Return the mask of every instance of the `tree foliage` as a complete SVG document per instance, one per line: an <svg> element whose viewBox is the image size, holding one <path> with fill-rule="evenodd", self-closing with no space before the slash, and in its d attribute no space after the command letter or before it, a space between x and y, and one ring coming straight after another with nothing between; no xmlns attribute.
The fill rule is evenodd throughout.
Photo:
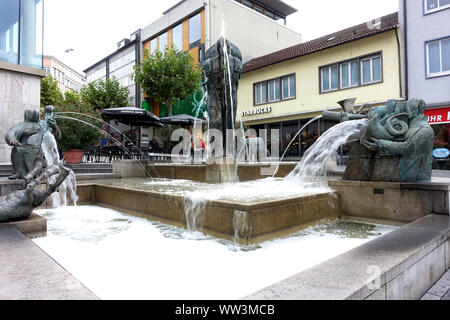
<svg viewBox="0 0 450 320"><path fill-rule="evenodd" d="M41 108L44 108L45 106L52 105L56 106L62 104L64 100L64 97L59 87L58 88L58 83L56 79L54 79L50 74L45 77L41 79L41 90L40 94L41 98Z"/></svg>
<svg viewBox="0 0 450 320"><path fill-rule="evenodd" d="M61 132L61 138L58 142L58 146L63 150L78 149L83 149L99 141L101 133L99 132L103 129L99 111L94 109L92 105L87 103L84 103L80 94L75 91L67 91L65 94L65 102L55 108L58 116L57 122ZM87 115L100 119L97 121L89 117L84 116ZM80 121L88 122L91 125L89 125ZM63 117L69 117L74 119L66 119Z"/></svg>
<svg viewBox="0 0 450 320"><path fill-rule="evenodd" d="M93 109L119 108L128 106L128 102L129 90L127 87L122 87L119 82L115 77L106 79L106 81L102 80L98 80L87 84L83 86L80 92L83 103L91 105Z"/></svg>
<svg viewBox="0 0 450 320"><path fill-rule="evenodd" d="M188 97L200 87L202 72L196 64L192 55L188 53L183 52L171 47L166 47L165 51L156 50L151 56L146 49L145 57L140 66L135 67L135 74L134 76L136 83L140 84L144 92L150 99L164 103L170 107L178 99L182 100Z"/></svg>

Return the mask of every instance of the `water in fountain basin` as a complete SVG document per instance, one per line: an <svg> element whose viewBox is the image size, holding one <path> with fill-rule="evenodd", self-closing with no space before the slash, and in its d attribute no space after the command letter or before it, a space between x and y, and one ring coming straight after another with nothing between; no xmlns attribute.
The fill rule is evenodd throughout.
<svg viewBox="0 0 450 320"><path fill-rule="evenodd" d="M343 122L329 129L305 152L304 156L296 168L285 178L302 182L317 182L319 176L326 176L327 171L327 167L331 162L336 160L337 151L340 146L355 141L359 140L367 128L368 122L368 119L356 120Z"/></svg>

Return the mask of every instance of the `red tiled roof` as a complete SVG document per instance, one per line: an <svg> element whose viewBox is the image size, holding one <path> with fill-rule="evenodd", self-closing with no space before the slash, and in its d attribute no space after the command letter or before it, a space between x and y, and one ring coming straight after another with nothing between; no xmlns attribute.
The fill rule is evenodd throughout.
<svg viewBox="0 0 450 320"><path fill-rule="evenodd" d="M253 59L243 65L243 73L252 71L267 66L313 53L322 50L347 43L365 38L397 28L398 24L398 12L373 20L370 28L367 23L365 23L331 34L275 52Z"/></svg>

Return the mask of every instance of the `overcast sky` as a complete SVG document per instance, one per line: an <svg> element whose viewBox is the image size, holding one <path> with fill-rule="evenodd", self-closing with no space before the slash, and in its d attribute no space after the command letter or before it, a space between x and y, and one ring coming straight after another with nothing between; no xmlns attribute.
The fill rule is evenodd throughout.
<svg viewBox="0 0 450 320"><path fill-rule="evenodd" d="M139 29L143 28L162 16L162 13L180 0L124 0L45 0L44 54L54 56L80 72L116 50L117 42ZM286 26L304 35L302 40L306 41L392 13L398 11L398 0L299 0L285 0L283 1L298 9L298 12L288 17ZM66 54L65 49L75 50Z"/></svg>

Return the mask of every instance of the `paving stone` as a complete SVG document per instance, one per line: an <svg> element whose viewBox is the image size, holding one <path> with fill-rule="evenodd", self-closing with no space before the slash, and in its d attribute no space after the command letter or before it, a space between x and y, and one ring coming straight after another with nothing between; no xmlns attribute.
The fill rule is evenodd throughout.
<svg viewBox="0 0 450 320"><path fill-rule="evenodd" d="M440 280L427 292L441 297L443 296L450 290L450 282L449 280Z"/></svg>
<svg viewBox="0 0 450 320"><path fill-rule="evenodd" d="M419 300L440 300L441 298L442 297L433 294L427 293Z"/></svg>
<svg viewBox="0 0 450 320"><path fill-rule="evenodd" d="M450 300L450 290L448 291L447 292L444 296L443 296L441 300Z"/></svg>
<svg viewBox="0 0 450 320"><path fill-rule="evenodd" d="M94 294L44 252L40 248L10 225L0 225L0 300L85 300L98 299Z"/></svg>

